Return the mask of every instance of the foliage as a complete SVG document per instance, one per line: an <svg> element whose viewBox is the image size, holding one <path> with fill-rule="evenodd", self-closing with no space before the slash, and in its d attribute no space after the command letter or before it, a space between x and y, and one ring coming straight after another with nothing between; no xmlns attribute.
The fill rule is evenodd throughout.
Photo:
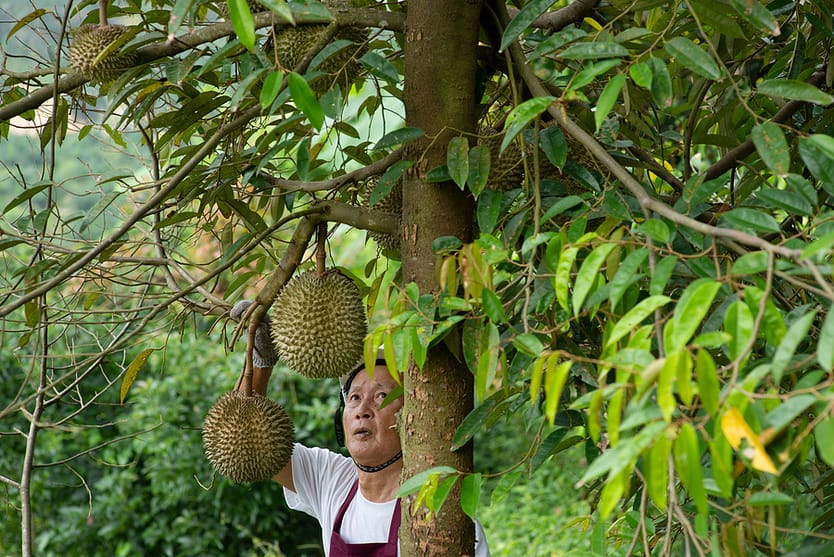
<svg viewBox="0 0 834 557"><path fill-rule="evenodd" d="M424 169L426 182L462 190L476 202L477 239L435 238L437 289L427 293L404 281L384 256L352 262L373 311L368 354L384 343L391 367L423 366L436 346L447 346L472 371L477 406L451 436L453 449L485 435L502 419L531 434L513 451L512 466L534 485L569 447L582 446L587 464L577 481L590 502L588 551L598 554L801 555L831 552L831 467L834 462L832 211L834 153L830 2L691 1L687 2L516 2L517 9L489 0L483 13L482 128L454 131L445 165ZM381 1L335 14L338 22L372 30L355 54L363 69L349 88L326 70L325 59L351 46L336 40L291 68L277 68L270 52L273 19L304 25L331 20L321 4L273 1L273 12L251 14L242 1L232 3L231 24L218 22L220 10L209 2L127 0L109 8L108 17L131 19L139 29L129 44L138 64L110 83L93 86L71 70L52 88L53 67L43 59L26 75L3 73L0 141L12 135L11 115L34 121L34 109L59 91L46 125L37 127L42 148L66 142L71 114L91 112L80 138L99 128L120 146L123 134L139 130L148 153L148 180L105 195L82 222L65 218L55 205L52 182L24 184L3 213L26 209L24 218L3 218L3 315L14 330L12 342L29 356L54 355L57 367L36 369L22 385L30 415L79 407L95 415L83 397L39 402L36 385L76 388L105 400L133 360L123 357L194 312L220 314L249 287L270 301L295 269L313 264L303 254L317 225L326 220L389 235L397 230L393 215L354 204L368 177L381 176L369 198L379 200L404 176L423 175L419 160L403 160L399 147L425 135L408 125L403 98L404 4ZM486 503L482 473L442 468L408 480L403 487L435 511L458 482L465 511L475 517ZM487 147L486 126L498 130L500 153L518 152L521 181L501 190L487 185L501 158ZM99 21L93 2L80 2L67 20L36 12L20 24L29 30ZM90 237L84 231L105 212L118 218L117 230ZM128 466L138 448L116 445L109 461ZM106 314L99 342L83 334L99 317ZM115 491L125 488L124 477L107 475ZM176 429L159 442L173 448ZM13 404L0 418L19 419ZM77 336L94 356L77 350ZM204 407L209 391L194 395Z"/></svg>

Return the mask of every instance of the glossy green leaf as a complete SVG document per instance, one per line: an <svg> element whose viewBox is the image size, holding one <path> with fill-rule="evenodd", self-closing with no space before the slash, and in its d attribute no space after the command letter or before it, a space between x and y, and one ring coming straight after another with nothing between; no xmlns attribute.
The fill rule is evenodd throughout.
<svg viewBox="0 0 834 557"><path fill-rule="evenodd" d="M704 409L713 417L717 416L719 407L720 387L720 383L718 377L718 372L714 360L709 352L700 348L696 355L695 368L695 372L699 396Z"/></svg>
<svg viewBox="0 0 834 557"><path fill-rule="evenodd" d="M673 352L683 349L687 343L694 335L704 318L711 308L712 303L721 286L718 282L711 279L698 279L690 284L684 291L675 307L672 320L667 323L664 332L664 342L667 352Z"/></svg>
<svg viewBox="0 0 834 557"><path fill-rule="evenodd" d="M411 494L419 490L428 479L432 476L441 477L445 477L449 475L458 473L455 468L448 466L438 466L420 472L409 478L402 483L397 492L397 497L401 498Z"/></svg>
<svg viewBox="0 0 834 557"><path fill-rule="evenodd" d="M689 422L684 422L681 426L673 447L673 455L677 473L693 500L699 513L704 514L708 513L708 501L703 482L703 473L696 431Z"/></svg>
<svg viewBox="0 0 834 557"><path fill-rule="evenodd" d="M316 130L319 130L323 124L325 116L322 107L306 80L299 74L295 72L291 72L288 77L288 86L293 99L296 105L305 115Z"/></svg>
<svg viewBox="0 0 834 557"><path fill-rule="evenodd" d="M776 431L781 431L785 428L790 426L798 416L806 411L818 401L817 396L810 394L801 394L799 395L791 396L775 407L772 411L767 414L765 422L767 428L771 428Z"/></svg>
<svg viewBox="0 0 834 557"><path fill-rule="evenodd" d="M623 296L626 290L638 273L640 268L648 257L649 253L648 248L638 248L629 254L620 264L609 286L609 301L612 308L616 308Z"/></svg>
<svg viewBox="0 0 834 557"><path fill-rule="evenodd" d="M667 66L664 61L657 57L651 56L647 62L652 74L650 89L652 96L659 107L664 108L670 107L672 103L673 94L671 76Z"/></svg>
<svg viewBox="0 0 834 557"><path fill-rule="evenodd" d="M625 74L618 74L611 78L606 84L603 90L600 94L597 101L597 105L594 112L595 128L597 133L605 119L611 111L616 103L626 79Z"/></svg>
<svg viewBox="0 0 834 557"><path fill-rule="evenodd" d="M601 268L606 259L613 249L618 244L612 242L599 245L585 258L579 270L574 284L572 304L574 316L578 316L586 299L592 288L596 283Z"/></svg>
<svg viewBox="0 0 834 557"><path fill-rule="evenodd" d="M268 109L272 104L279 92L285 75L279 71L273 71L267 75L263 82L262 88L259 97L259 102L264 110Z"/></svg>
<svg viewBox="0 0 834 557"><path fill-rule="evenodd" d="M667 423L671 422L672 417L676 408L677 404L674 394L674 384L676 377L676 359L667 357L659 360L662 364L659 369L657 377L656 394L657 405L664 419Z"/></svg>
<svg viewBox="0 0 834 557"><path fill-rule="evenodd" d="M45 182L30 187L24 190L23 192L7 203L3 210L4 215L9 212L9 211L33 198L34 196L52 186L52 182Z"/></svg>
<svg viewBox="0 0 834 557"><path fill-rule="evenodd" d="M406 170L413 165L413 161L407 160L400 160L389 167L380 178L378 183L371 195L369 201L369 206L372 207L379 201L388 195L392 189L402 177Z"/></svg>
<svg viewBox="0 0 834 557"><path fill-rule="evenodd" d="M743 355L743 350L747 349L753 333L753 327L754 321L753 316L747 305L740 300L738 300L730 305L725 314L724 326L726 331L731 335L731 339L727 346L727 351L730 358L735 360ZM749 353L744 355L745 360L749 356Z"/></svg>
<svg viewBox="0 0 834 557"><path fill-rule="evenodd" d="M488 289L484 288L482 292L482 305L486 314L493 323L505 323L507 319L501 300L494 292Z"/></svg>
<svg viewBox="0 0 834 557"><path fill-rule="evenodd" d="M798 141L799 152L801 157L807 168L811 173L821 184L827 193L834 196L834 137L822 134L813 134L807 137L801 137Z"/></svg>
<svg viewBox="0 0 834 557"><path fill-rule="evenodd" d="M294 24L295 21L292 10L286 0L258 0L264 7L268 8L271 12L280 16L286 23Z"/></svg>
<svg viewBox="0 0 834 557"><path fill-rule="evenodd" d="M562 307L567 311L570 307L568 301L568 295L570 280L570 275L578 252L578 248L574 246L566 246L562 251L559 258L553 284L554 289L557 300Z"/></svg>
<svg viewBox="0 0 834 557"><path fill-rule="evenodd" d="M753 127L751 131L751 137L756 148L763 161L774 174L778 176L786 176L790 170L790 154L787 141L781 128L776 124L772 122L767 122Z"/></svg>
<svg viewBox="0 0 834 557"><path fill-rule="evenodd" d="M715 80L719 80L722 74L718 65L713 58L710 53L698 46L691 40L685 37L677 36L665 42L665 48L670 55L676 58L679 64L699 75L708 79Z"/></svg>
<svg viewBox="0 0 834 557"><path fill-rule="evenodd" d="M834 467L834 417L828 416L819 422L814 428L814 434L816 449L821 459L830 467Z"/></svg>
<svg viewBox="0 0 834 557"><path fill-rule="evenodd" d="M769 32L771 35L776 36L780 34L780 30L778 22L768 9L756 0L728 0L731 7L743 18L752 25L758 29Z"/></svg>
<svg viewBox="0 0 834 557"><path fill-rule="evenodd" d="M825 106L834 103L834 96L822 91L812 84L802 81L787 79L769 79L758 82L757 89L758 93L767 96L791 100L806 102Z"/></svg>
<svg viewBox="0 0 834 557"><path fill-rule="evenodd" d="M485 399L490 385L495 377L498 367L500 344L500 335L497 327L491 322L487 322L484 327L480 344L481 351L475 376L475 390L476 398L479 402Z"/></svg>
<svg viewBox="0 0 834 557"><path fill-rule="evenodd" d="M401 78L399 73L395 66L387 59L378 53L373 51L369 51L362 55L360 61L370 69L371 73L384 79L390 83L395 84L399 83Z"/></svg>
<svg viewBox="0 0 834 557"><path fill-rule="evenodd" d="M816 312L812 311L797 319L789 328L782 340L775 353L771 365L771 371L775 384L780 383L784 372L794 355L799 344L807 338L808 331L816 316Z"/></svg>
<svg viewBox="0 0 834 557"><path fill-rule="evenodd" d="M546 398L545 411L546 416L551 424L553 425L563 389L570 372L572 366L572 362L568 360L557 364L558 360L557 354L553 354L548 360L545 372L545 396Z"/></svg>
<svg viewBox="0 0 834 557"><path fill-rule="evenodd" d="M255 29L252 15L246 0L227 0L228 6L233 28L241 43L245 47L250 51L254 51L255 45Z"/></svg>
<svg viewBox="0 0 834 557"><path fill-rule="evenodd" d="M400 145L424 136L423 130L413 127L404 127L387 133L375 144L373 149L378 151L391 149Z"/></svg>
<svg viewBox="0 0 834 557"><path fill-rule="evenodd" d="M799 215L808 216L812 215L814 209L810 202L802 195L796 192L786 190L771 188L762 188L756 191L756 198L767 205L786 211L790 215Z"/></svg>
<svg viewBox="0 0 834 557"><path fill-rule="evenodd" d="M668 489L668 468L669 458L672 447L672 441L664 434L660 434L649 451L648 457L645 461L646 470L644 474L647 492L653 503L662 511L666 509Z"/></svg>
<svg viewBox="0 0 834 557"><path fill-rule="evenodd" d="M521 352L533 357L539 357L544 351L544 346L541 340L534 333L522 333L512 338L512 344Z"/></svg>
<svg viewBox="0 0 834 557"><path fill-rule="evenodd" d="M532 471L537 470L554 452L570 430L564 427L559 427L550 433L540 444L534 457L531 462L531 467Z"/></svg>
<svg viewBox="0 0 834 557"><path fill-rule="evenodd" d="M623 60L617 59L608 59L597 62L583 64L582 69L574 75L569 84L567 92L577 91L588 85L596 80L602 75L621 64Z"/></svg>
<svg viewBox="0 0 834 557"><path fill-rule="evenodd" d="M611 41L600 41L596 42L591 42L577 43L569 46L558 54L558 57L569 60L588 60L606 58L625 58L629 56L628 50L619 43Z"/></svg>
<svg viewBox="0 0 834 557"><path fill-rule="evenodd" d="M469 171L469 147L467 138L461 136L457 136L450 139L447 148L447 166L451 178L462 190L465 186Z"/></svg>
<svg viewBox="0 0 834 557"><path fill-rule="evenodd" d="M471 440L475 434L483 427L497 403L492 399L487 399L484 403L473 409L464 419L458 427L453 436L451 450L454 451L458 450Z"/></svg>
<svg viewBox="0 0 834 557"><path fill-rule="evenodd" d="M817 361L821 367L826 372L831 372L834 368L834 342L831 341L834 339L834 307L830 306L819 332L817 348Z"/></svg>
<svg viewBox="0 0 834 557"><path fill-rule="evenodd" d="M657 438L667 426L665 422L655 421L642 428L634 437L623 440L603 453L588 465L577 484L581 486L605 474L616 474L626 467L655 442Z"/></svg>
<svg viewBox="0 0 834 557"><path fill-rule="evenodd" d="M608 338L605 342L606 347L614 344L622 338L637 328L639 324L656 310L670 302L672 299L664 295L654 295L642 300L625 314L614 326Z"/></svg>
<svg viewBox="0 0 834 557"><path fill-rule="evenodd" d="M515 40L541 15L552 5L556 2L552 0L533 0L525 5L506 26L501 41L500 50L505 50L509 44Z"/></svg>
<svg viewBox="0 0 834 557"><path fill-rule="evenodd" d="M649 64L645 62L637 62L629 66L629 76L636 85L645 89L650 89L652 81L652 70Z"/></svg>
<svg viewBox="0 0 834 557"><path fill-rule="evenodd" d="M754 507L759 506L787 505L795 502L794 498L782 492L768 491L759 491L754 493L746 499L746 504Z"/></svg>
<svg viewBox="0 0 834 557"><path fill-rule="evenodd" d="M500 215L501 203L503 196L501 192L492 189L488 189L481 192L478 197L476 215L479 230L484 234L488 234L492 233L496 226Z"/></svg>
<svg viewBox="0 0 834 557"><path fill-rule="evenodd" d="M525 128L554 102L556 98L552 96L545 96L543 97L536 97L523 102L515 107L507 116L505 128L505 133L500 148L502 153L521 131Z"/></svg>
<svg viewBox="0 0 834 557"><path fill-rule="evenodd" d="M567 159L568 146L562 130L557 126L549 126L539 131L539 145L549 162L558 168L563 168Z"/></svg>
<svg viewBox="0 0 834 557"><path fill-rule="evenodd" d="M762 251L746 253L733 262L731 269L731 273L737 275L750 275L766 271L769 265L770 258L769 253Z"/></svg>
<svg viewBox="0 0 834 557"><path fill-rule="evenodd" d="M653 218L645 221L636 226L636 230L655 241L661 244L667 244L669 241L671 236L671 232L668 226L662 219Z"/></svg>
<svg viewBox="0 0 834 557"><path fill-rule="evenodd" d="M461 482L461 490L460 497L461 507L465 514L473 520L477 518L480 503L482 478L480 473L475 473L464 476Z"/></svg>
<svg viewBox="0 0 834 557"><path fill-rule="evenodd" d="M441 509L452 488L456 483L459 477L457 474L446 478L439 482L429 504L427 505L432 512L436 512Z"/></svg>
<svg viewBox="0 0 834 557"><path fill-rule="evenodd" d="M624 493L626 484L630 477L631 470L626 469L617 474L608 477L600 493L598 508L599 517L602 521L611 514Z"/></svg>
<svg viewBox="0 0 834 557"><path fill-rule="evenodd" d="M723 214L722 219L726 220L731 226L744 230L749 230L768 233L779 233L780 229L779 225L775 218L769 214L764 212L749 208L742 207L742 208L733 209Z"/></svg>
<svg viewBox="0 0 834 557"><path fill-rule="evenodd" d="M473 195L477 199L483 191L488 181L491 164L489 149L483 145L477 145L469 150L468 159L468 174L466 181L469 190Z"/></svg>

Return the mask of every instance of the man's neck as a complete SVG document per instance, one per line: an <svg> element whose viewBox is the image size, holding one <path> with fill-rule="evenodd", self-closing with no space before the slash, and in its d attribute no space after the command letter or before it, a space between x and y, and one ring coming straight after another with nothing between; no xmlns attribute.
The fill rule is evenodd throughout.
<svg viewBox="0 0 834 557"><path fill-rule="evenodd" d="M367 472L357 469L359 476L359 484L363 497L369 501L378 503L390 501L396 498L396 493L399 487L401 474L403 465L401 460L384 469L377 472Z"/></svg>

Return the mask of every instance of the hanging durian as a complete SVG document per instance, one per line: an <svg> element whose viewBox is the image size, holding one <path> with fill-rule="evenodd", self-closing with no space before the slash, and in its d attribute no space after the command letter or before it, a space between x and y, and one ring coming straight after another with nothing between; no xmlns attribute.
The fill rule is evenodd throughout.
<svg viewBox="0 0 834 557"><path fill-rule="evenodd" d="M271 333L279 358L290 368L305 376L313 378L334 378L348 372L362 359L364 338L367 333L367 318L360 291L352 281L338 270L333 269L326 271L309 271L295 277L286 284L273 302L270 314Z"/></svg>
<svg viewBox="0 0 834 557"><path fill-rule="evenodd" d="M367 34L364 29L353 27L341 27L336 33L331 42L346 40L352 43L340 49L321 62L316 69L323 74L311 80L310 86L316 93L322 93L337 85L347 90L362 68L358 60L367 49ZM266 46L267 54L274 56L277 67L284 72L293 71L305 55L310 52L324 35L329 25L324 24L297 25L282 24L273 26L271 39ZM326 0L322 2L329 10L343 10L351 7L351 3L345 0Z"/></svg>
<svg viewBox="0 0 834 557"><path fill-rule="evenodd" d="M286 411L278 404L263 396L249 396L239 391L231 391L223 395L208 412L205 418L202 431L204 450L207 458L217 472L235 483L245 483L269 480L282 470L291 458L294 442L294 430L292 421Z"/></svg>
<svg viewBox="0 0 834 557"><path fill-rule="evenodd" d="M402 209L402 179L398 180L392 187L388 194L374 203L373 207L370 207L370 202L371 196L379 181L379 177L375 177L365 182L359 191L359 195L362 206L385 212L401 215ZM378 246L384 251L395 257L400 248L400 242L399 235L395 235L377 232L368 230L368 236L375 240Z"/></svg>
<svg viewBox="0 0 834 557"><path fill-rule="evenodd" d="M523 180L523 163L521 150L515 141L511 142L503 152L499 154L501 143L504 135L489 126L481 126L479 130L478 144L488 147L491 162L489 176L485 187L492 190L505 191L521 187Z"/></svg>
<svg viewBox="0 0 834 557"><path fill-rule="evenodd" d="M98 56L110 45L131 29L127 26L103 24L105 25L85 24L75 30L69 45L70 62L73 67L91 81L104 83L113 80L122 72L135 64L135 55L131 53L112 52L97 61Z"/></svg>

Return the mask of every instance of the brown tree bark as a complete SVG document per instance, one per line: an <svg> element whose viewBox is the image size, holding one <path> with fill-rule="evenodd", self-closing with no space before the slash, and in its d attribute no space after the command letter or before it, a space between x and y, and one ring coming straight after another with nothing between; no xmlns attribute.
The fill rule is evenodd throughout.
<svg viewBox="0 0 834 557"><path fill-rule="evenodd" d="M477 113L476 84L476 53L478 41L480 0L413 0L409 2L406 24L404 100L408 125L422 129L426 137L407 146L405 158L416 162L404 180L402 258L404 283L415 282L422 293L437 293L436 258L430 247L438 236L453 235L465 242L472 241L474 200L453 183L430 184L426 182L426 171L446 162L446 149L450 138L475 129ZM473 376L442 342L430 351L422 372L411 363L405 377L405 403L401 416L404 457L404 477L408 478L426 469L444 464L465 473L472 471L472 449L467 446L455 452L450 451L452 435L473 406ZM474 530L472 522L461 510L459 492L456 488L440 511L428 520L425 507L412 516L413 496L404 500L400 544L403 557L458 556L474 554Z"/></svg>

